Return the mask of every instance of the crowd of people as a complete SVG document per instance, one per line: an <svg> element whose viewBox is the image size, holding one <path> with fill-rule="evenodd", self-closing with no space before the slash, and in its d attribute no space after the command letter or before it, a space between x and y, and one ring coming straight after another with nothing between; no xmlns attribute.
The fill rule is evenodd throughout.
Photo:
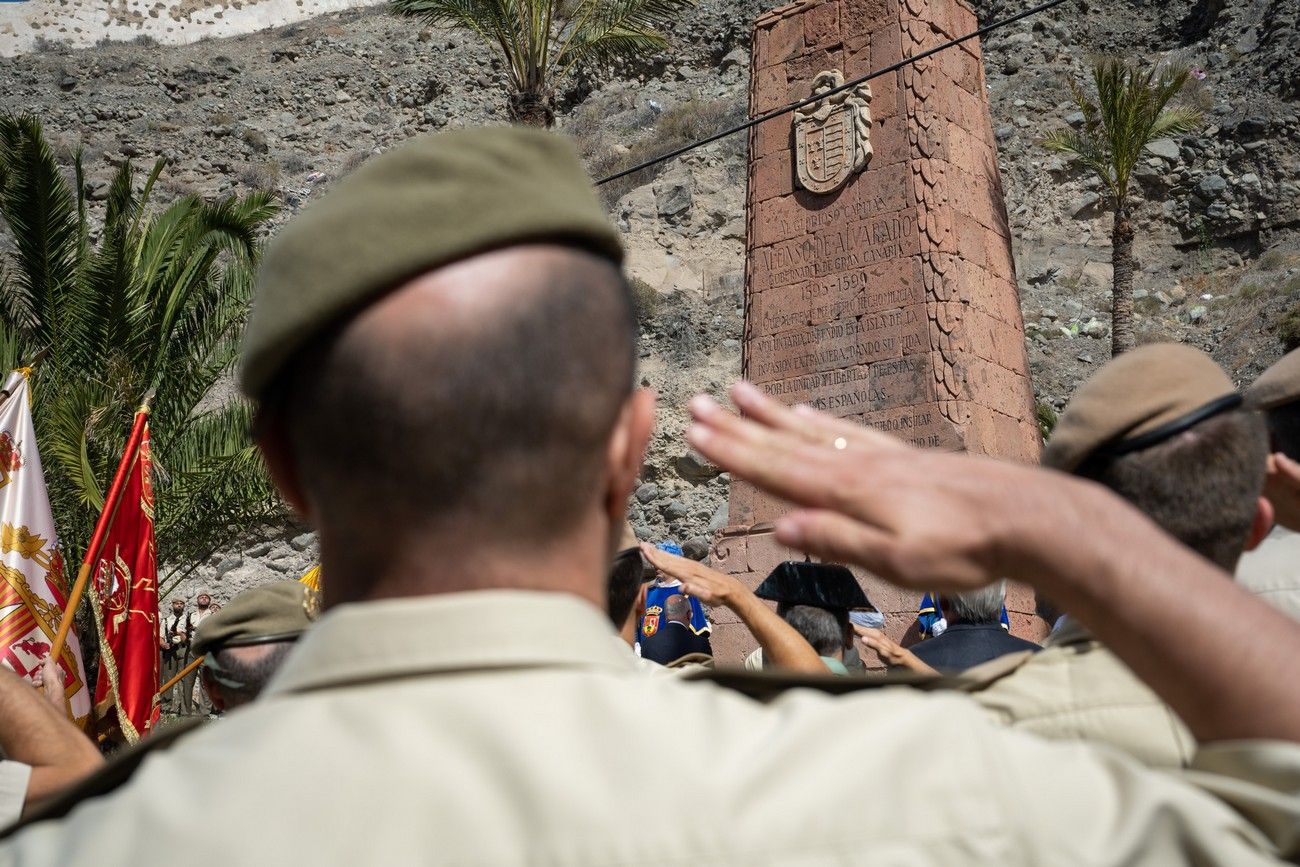
<svg viewBox="0 0 1300 867"><path fill-rule="evenodd" d="M688 443L709 461L792 505L774 527L778 540L810 558L783 564L754 591L735 577L627 536L626 507L654 427L654 395L635 386L636 330L620 244L570 143L538 129L464 129L416 140L372 160L288 224L268 246L242 351L240 386L259 408L255 435L279 491L320 534L323 597L300 586L260 589L188 629L183 605L162 626L173 653L206 654L201 676L225 718L150 737L56 794L29 787L27 817L0 838L0 864L484 863L1256 864L1300 859L1300 624L1267 602L1294 604L1296 559L1268 553L1300 525L1300 355L1287 356L1242 396L1208 356L1186 346L1148 345L1108 363L1071 401L1038 467L911 447L881 432L772 400L743 381L730 389L731 409L706 395L693 399ZM947 629L909 648L891 641L849 566L935 599ZM745 623L761 649L740 672L710 666L705 605ZM1051 633L1043 649L1012 637L999 624L1006 580L1030 586ZM47 732L52 708L31 694L22 718L0 677L0 729ZM866 648L903 673L866 674L860 660ZM22 762L20 739L0 730L5 754ZM221 830L192 846L196 821Z"/></svg>
<svg viewBox="0 0 1300 867"><path fill-rule="evenodd" d="M170 604L170 612L161 615L159 626L160 667L163 693L160 697L161 710L185 716L211 714L213 707L205 686L199 681L197 671L191 668L191 663L201 655L194 647L195 634L207 618L221 610L221 606L214 601L209 590L203 588L195 598L196 611L187 611L187 603L184 597L174 597Z"/></svg>

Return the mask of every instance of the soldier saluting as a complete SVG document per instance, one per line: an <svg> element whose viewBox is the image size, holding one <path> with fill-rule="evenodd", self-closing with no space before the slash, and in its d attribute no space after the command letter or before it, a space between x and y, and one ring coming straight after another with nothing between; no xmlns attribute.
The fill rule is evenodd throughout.
<svg viewBox="0 0 1300 867"><path fill-rule="evenodd" d="M761 703L716 685L645 676L615 639L605 608L608 567L653 427L653 395L635 387L636 329L620 244L570 142L537 129L459 130L415 141L370 161L284 228L268 249L242 354L241 388L259 402L258 442L284 497L320 531L325 611L256 701L144 762L129 784L58 821L33 825L0 844L0 863L94 865L156 861L158 852L184 851L189 864L347 864L953 863L1246 864L1299 852L1300 699L1266 686L1300 678L1300 639L1293 624L1235 588L1210 581L1202 565L1117 501L1073 480L995 462L921 452L889 440L893 458L849 430L751 461L742 454L785 439L703 404L693 444L713 460L807 505L812 483L835 485L840 497L819 490L814 504L860 509L899 539L926 542L873 561L885 529L844 557L914 585L924 578L977 586L1001 575L1046 584L1091 624L1126 623L1178 571L1214 604L1249 613L1253 621L1223 628L1254 662L1276 643L1281 658L1257 669L1225 670L1221 646L1184 643L1168 654L1171 633L1148 628L1136 643L1109 627L1103 636L1122 654L1146 653L1146 672L1182 709L1193 685L1210 689L1217 701L1189 714L1203 739L1195 781L1154 773L1112 753L1042 740L994 726L968 699L887 688L834 697L803 688ZM706 808L676 811L671 834L645 835L645 821L688 784ZM889 780L891 791L862 810L826 809L862 797L866 778ZM946 773L916 773L915 755L943 752ZM198 816L227 830L192 846ZM1094 545L1092 529L1118 538L1118 545ZM854 469L865 460L884 478Z"/></svg>

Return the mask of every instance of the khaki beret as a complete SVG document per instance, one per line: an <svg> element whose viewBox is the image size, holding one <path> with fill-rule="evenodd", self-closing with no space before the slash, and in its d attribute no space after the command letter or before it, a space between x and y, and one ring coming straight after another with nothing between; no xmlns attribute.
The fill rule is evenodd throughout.
<svg viewBox="0 0 1300 867"><path fill-rule="evenodd" d="M1143 345L1111 360L1076 391L1060 418L1043 452L1042 465L1069 472L1077 470L1088 458L1096 454L1118 455L1153 446L1216 414L1238 407L1242 400L1228 376L1207 354L1189 346L1172 343Z"/></svg>
<svg viewBox="0 0 1300 867"><path fill-rule="evenodd" d="M285 580L255 587L237 594L224 608L205 619L196 630L192 650L197 655L224 648L296 640L312 623L319 608L316 593L297 581Z"/></svg>
<svg viewBox="0 0 1300 867"><path fill-rule="evenodd" d="M520 126L458 130L419 138L371 160L285 226L268 245L258 275L251 317L244 336L238 378L244 393L258 399L291 358L317 336L382 293L441 266L493 249L530 243L551 242L576 246L621 264L623 252L618 232L610 223L572 143L562 135Z"/></svg>
<svg viewBox="0 0 1300 867"><path fill-rule="evenodd" d="M1300 348L1287 354L1263 372L1247 390L1245 397L1248 404L1253 408L1263 410L1273 409L1300 400Z"/></svg>

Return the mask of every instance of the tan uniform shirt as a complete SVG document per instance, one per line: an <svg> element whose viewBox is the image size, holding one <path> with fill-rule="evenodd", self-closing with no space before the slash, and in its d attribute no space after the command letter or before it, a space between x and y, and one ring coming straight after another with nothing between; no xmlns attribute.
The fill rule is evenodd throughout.
<svg viewBox="0 0 1300 867"><path fill-rule="evenodd" d="M1037 654L1019 654L980 665L964 673L971 680L988 682L971 695L999 723L1060 741L1086 741L1113 746L1149 766L1173 768L1189 766L1196 754L1196 740L1170 708L1079 622L1067 616Z"/></svg>
<svg viewBox="0 0 1300 867"><path fill-rule="evenodd" d="M485 591L341 606L324 616L298 646L259 700L146 759L133 779L113 795L85 803L63 821L36 824L0 844L0 864L65 865L168 863L182 851L187 865L276 864L561 864L565 865L862 863L874 865L1270 863L1272 844L1260 826L1290 847L1300 822L1300 745L1257 741L1207 749L1197 758L1218 766L1199 787L1141 767L1122 756L1075 744L1051 743L993 725L966 696L887 688L837 698L795 689L765 705L711 684L645 676L613 641L604 613L563 594ZM667 833L646 834L646 816L659 815L674 803ZM943 769L918 773L917 756L943 755ZM198 849L190 845L196 824L218 829ZM1203 785L1217 785L1235 808L1204 792ZM861 801L861 810L826 809L825 805Z"/></svg>
<svg viewBox="0 0 1300 867"><path fill-rule="evenodd" d="M1256 550L1245 553L1240 560L1236 574L1236 582L1271 605L1300 621L1300 535L1277 525Z"/></svg>
<svg viewBox="0 0 1300 867"><path fill-rule="evenodd" d="M192 614L191 622L193 630L196 631L201 623L221 609L218 606L212 603L207 609L196 608Z"/></svg>
<svg viewBox="0 0 1300 867"><path fill-rule="evenodd" d="M1150 766L1175 768L1189 766L1196 752L1196 741L1178 717L1111 652L1074 619L1067 617L1045 643L1042 651L995 660L964 673L973 681L987 680L987 684L972 695L997 721L1047 738L1107 744L1121 750Z"/></svg>
<svg viewBox="0 0 1300 867"><path fill-rule="evenodd" d="M26 764L8 759L0 761L0 828L15 821L21 816L26 800L26 794L31 775L32 768Z"/></svg>

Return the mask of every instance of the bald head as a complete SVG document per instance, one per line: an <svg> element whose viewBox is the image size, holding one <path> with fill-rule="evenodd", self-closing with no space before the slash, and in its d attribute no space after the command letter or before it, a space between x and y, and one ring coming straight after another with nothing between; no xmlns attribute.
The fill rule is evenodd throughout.
<svg viewBox="0 0 1300 867"><path fill-rule="evenodd" d="M367 306L318 347L300 356L271 397L306 510L321 528L323 545L345 536L352 580L403 537L454 539L464 547L508 543L519 547L538 546L564 535L603 496L606 444L632 389L635 332L629 294L619 269L603 258L564 246L537 245L508 248L462 260L412 280Z"/></svg>

